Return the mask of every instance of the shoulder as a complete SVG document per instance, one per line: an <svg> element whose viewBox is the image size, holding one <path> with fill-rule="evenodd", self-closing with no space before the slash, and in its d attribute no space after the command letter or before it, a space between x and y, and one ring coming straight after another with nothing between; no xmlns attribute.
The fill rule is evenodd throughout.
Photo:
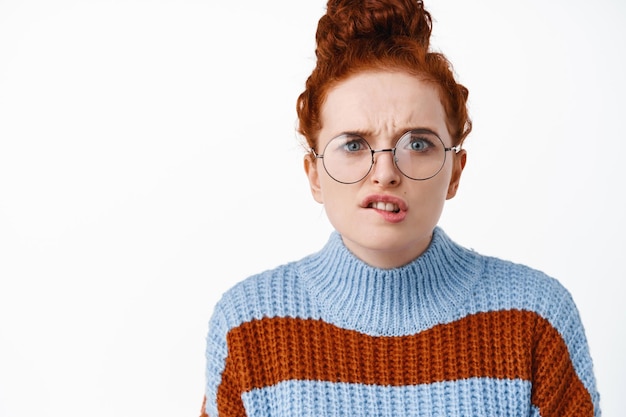
<svg viewBox="0 0 626 417"><path fill-rule="evenodd" d="M526 265L488 256L482 256L482 271L473 292L473 298L478 311L509 310L521 310L533 312L545 319L563 335L576 330L572 329L572 320L579 322L579 313L570 292L559 280L539 270Z"/></svg>
<svg viewBox="0 0 626 417"><path fill-rule="evenodd" d="M484 282L500 293L518 295L529 302L538 302L541 300L552 301L556 298L567 297L569 294L565 287L555 278L546 274L542 271L526 265L490 256L482 256L483 260L483 269L482 273Z"/></svg>
<svg viewBox="0 0 626 417"><path fill-rule="evenodd" d="M512 309L533 311L543 316L550 312L554 313L555 306L563 303L571 304L571 297L567 289L555 278L538 269L519 263L497 257L486 255L471 249L466 248L451 241L442 231L438 231L439 240L443 241L446 245L444 254L438 257L448 256L456 267L453 272L458 275L467 277L466 281L468 285L466 303L467 313Z"/></svg>
<svg viewBox="0 0 626 417"><path fill-rule="evenodd" d="M239 282L225 292L215 306L211 323L216 324L221 321L221 325L231 329L245 322L266 317L311 317L315 315L312 310L312 304L298 272L298 266L301 261L296 261L253 275Z"/></svg>
<svg viewBox="0 0 626 417"><path fill-rule="evenodd" d="M482 256L482 268L481 277L478 281L478 289L485 292L492 302L502 304L501 308L505 307L526 310L533 310L544 317L549 311L553 311L564 303L573 304L570 293L558 279L548 275L544 272L526 265L490 256Z"/></svg>

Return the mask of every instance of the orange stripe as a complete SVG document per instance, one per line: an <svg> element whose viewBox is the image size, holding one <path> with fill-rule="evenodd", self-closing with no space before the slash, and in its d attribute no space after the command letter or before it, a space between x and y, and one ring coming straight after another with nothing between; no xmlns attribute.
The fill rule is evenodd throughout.
<svg viewBox="0 0 626 417"><path fill-rule="evenodd" d="M207 413L206 412L206 397L205 395L202 402L201 413L200 417L209 417Z"/></svg>
<svg viewBox="0 0 626 417"><path fill-rule="evenodd" d="M566 346L558 333L545 319L532 312L514 310L474 314L448 324L439 325L415 335L394 337L376 337L340 328L319 320L286 318L266 318L247 322L229 332L227 339L229 353L218 391L218 408L221 415L245 415L241 401L241 394L255 388L270 386L285 380L307 380L399 386L424 384L477 377L527 380L533 383L532 401L545 417L572 415L578 416L593 415L591 398L573 369Z"/></svg>

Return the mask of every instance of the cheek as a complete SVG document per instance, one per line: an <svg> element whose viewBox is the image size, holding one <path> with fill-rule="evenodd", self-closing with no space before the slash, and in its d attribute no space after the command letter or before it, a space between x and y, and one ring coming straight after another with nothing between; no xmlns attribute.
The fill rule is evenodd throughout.
<svg viewBox="0 0 626 417"><path fill-rule="evenodd" d="M331 223L335 220L348 219L353 216L350 211L355 205L356 198L349 185L340 184L327 177L321 180L321 186L324 203L324 208Z"/></svg>
<svg viewBox="0 0 626 417"><path fill-rule="evenodd" d="M428 180L416 183L419 188L419 194L423 199L435 202L441 199L444 200L447 195L448 187L450 180L450 175L449 170L442 170L438 175Z"/></svg>
<svg viewBox="0 0 626 417"><path fill-rule="evenodd" d="M449 175L441 175L445 172L440 172L437 176L425 181L417 182L413 185L412 190L408 192L406 197L419 214L419 216L426 216L430 218L431 216L438 217L443 209L448 193Z"/></svg>

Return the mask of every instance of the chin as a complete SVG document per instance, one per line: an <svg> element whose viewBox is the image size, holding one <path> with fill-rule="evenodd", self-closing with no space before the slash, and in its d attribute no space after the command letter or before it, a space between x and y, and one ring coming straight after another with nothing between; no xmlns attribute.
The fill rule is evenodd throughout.
<svg viewBox="0 0 626 417"><path fill-rule="evenodd" d="M420 238L418 234L414 234L401 236L396 233L374 233L365 235L341 234L347 247L359 247L367 251L374 252L391 254L408 254L413 253L414 257L418 257L429 245L432 235L432 230Z"/></svg>

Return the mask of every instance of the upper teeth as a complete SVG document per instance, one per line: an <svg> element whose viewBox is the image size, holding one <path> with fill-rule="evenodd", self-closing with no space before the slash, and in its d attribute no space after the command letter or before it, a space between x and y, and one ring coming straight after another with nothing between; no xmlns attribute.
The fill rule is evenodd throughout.
<svg viewBox="0 0 626 417"><path fill-rule="evenodd" d="M391 203L379 202L372 202L371 207L376 209L381 210L392 212L396 212L399 211L399 207L395 204Z"/></svg>

